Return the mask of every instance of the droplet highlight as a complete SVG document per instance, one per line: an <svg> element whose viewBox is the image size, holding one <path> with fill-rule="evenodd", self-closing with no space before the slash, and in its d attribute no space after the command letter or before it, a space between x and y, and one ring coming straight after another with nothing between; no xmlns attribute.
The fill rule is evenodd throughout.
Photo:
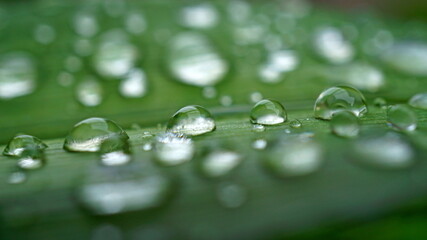
<svg viewBox="0 0 427 240"><path fill-rule="evenodd" d="M252 123L256 124L267 125L276 125L285 122L287 118L287 114L285 109L282 104L274 100L272 100L264 99L255 104L256 105L252 108L250 116Z"/></svg>
<svg viewBox="0 0 427 240"><path fill-rule="evenodd" d="M194 105L190 105L192 106L187 106L179 110L172 116L167 125L167 131L171 132L176 133L184 134L190 136L194 136L203 134L211 132L215 129L215 122L211 115L209 111L204 108L200 106Z"/></svg>

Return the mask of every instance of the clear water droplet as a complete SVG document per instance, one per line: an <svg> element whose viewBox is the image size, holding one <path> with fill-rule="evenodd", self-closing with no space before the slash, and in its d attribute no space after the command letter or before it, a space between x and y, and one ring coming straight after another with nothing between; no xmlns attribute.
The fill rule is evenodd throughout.
<svg viewBox="0 0 427 240"><path fill-rule="evenodd" d="M385 83L385 79L383 73L378 69L368 64L364 63L352 63L346 65L335 68L330 72L330 78L334 81L343 84L347 84L355 87L361 90L367 90L365 91L375 92L382 88Z"/></svg>
<svg viewBox="0 0 427 240"><path fill-rule="evenodd" d="M339 86L337 87L332 87L325 90L320 94L316 101L314 108L314 113L315 117L321 119L330 120L334 114L340 111L349 111L353 113L356 117L360 117L369 111L364 97L362 93L356 89L351 87L343 86Z"/></svg>
<svg viewBox="0 0 427 240"><path fill-rule="evenodd" d="M352 60L354 56L355 51L351 43L346 40L340 30L333 27L327 27L320 29L315 33L314 42L314 47L317 54L324 59L331 63L336 64L340 64L348 62Z"/></svg>
<svg viewBox="0 0 427 240"><path fill-rule="evenodd" d="M402 131L413 131L416 129L417 125L417 116L413 110L406 106L401 104L390 106L389 106L387 110L387 120L390 125L395 128Z"/></svg>
<svg viewBox="0 0 427 240"><path fill-rule="evenodd" d="M193 141L189 138L188 138L181 134L167 133L160 135L156 138L155 147L155 154L157 161L163 165L168 166L173 166L178 165L191 160L194 154L195 149Z"/></svg>
<svg viewBox="0 0 427 240"><path fill-rule="evenodd" d="M299 63L299 59L297 55L293 51L287 50L282 50L278 51L270 52L266 63L261 65L258 72L261 80L266 83L275 83L280 82L283 78L283 74L292 71L296 69Z"/></svg>
<svg viewBox="0 0 427 240"><path fill-rule="evenodd" d="M359 133L360 127L359 129L359 124L358 119L352 112L346 111L342 111L334 114L333 116L330 124L332 132L336 135L342 137L348 138L352 138L356 137Z"/></svg>
<svg viewBox="0 0 427 240"><path fill-rule="evenodd" d="M291 128L300 128L302 127L302 123L297 119L295 119L291 121L290 122L289 124Z"/></svg>
<svg viewBox="0 0 427 240"><path fill-rule="evenodd" d="M266 125L274 125L279 124L285 122L287 118L287 114L286 111L282 105L282 104L274 100L271 100L265 99L260 101L252 108L250 116L251 118L252 123Z"/></svg>
<svg viewBox="0 0 427 240"><path fill-rule="evenodd" d="M172 40L168 58L168 67L174 77L179 81L186 84L203 87L215 85L223 79L229 68L228 63L219 54L211 44L206 37L198 33L190 32L182 33L174 37Z"/></svg>
<svg viewBox="0 0 427 240"><path fill-rule="evenodd" d="M155 138L154 135L151 134L147 132L145 132L142 136L142 149L145 151L151 151L153 148Z"/></svg>
<svg viewBox="0 0 427 240"><path fill-rule="evenodd" d="M322 149L317 143L309 139L299 138L293 138L282 142L275 146L269 154L266 160L267 167L274 173L281 177L291 177L307 175L317 171L321 166L323 162Z"/></svg>
<svg viewBox="0 0 427 240"><path fill-rule="evenodd" d="M385 108L387 106L387 102L384 98L378 97L379 98L375 98L373 103L374 103L375 106L381 108Z"/></svg>
<svg viewBox="0 0 427 240"><path fill-rule="evenodd" d="M76 97L79 102L85 106L90 107L92 107L97 106L101 104L103 99L103 91L102 86L98 81L91 77L88 77L88 78L79 83L76 87Z"/></svg>
<svg viewBox="0 0 427 240"><path fill-rule="evenodd" d="M41 151L44 151L48 146L44 143L38 138L30 135L18 135L9 141L3 152L3 155L17 157L21 157L24 152L26 148L32 148L37 149Z"/></svg>
<svg viewBox="0 0 427 240"><path fill-rule="evenodd" d="M201 165L201 170L204 175L208 177L219 177L224 176L228 174L232 171L240 164L242 160L242 156L240 154L233 151L223 150L216 150L207 154L203 159Z"/></svg>
<svg viewBox="0 0 427 240"><path fill-rule="evenodd" d="M113 136L108 138L103 141L100 148L99 152L101 153L101 163L107 166L114 166L126 164L131 161L131 155L129 143L127 138L124 138L118 135Z"/></svg>
<svg viewBox="0 0 427 240"><path fill-rule="evenodd" d="M214 27L217 23L219 18L217 11L214 6L208 3L203 3L195 5L184 7L181 11L180 17L180 21L182 25L190 28L205 29Z"/></svg>
<svg viewBox="0 0 427 240"><path fill-rule="evenodd" d="M253 131L256 132L264 132L266 130L265 126L264 126L260 124L253 124Z"/></svg>
<svg viewBox="0 0 427 240"><path fill-rule="evenodd" d="M145 96L147 92L148 84L145 73L140 69L133 69L122 79L120 85L119 89L122 96L130 98L137 98Z"/></svg>
<svg viewBox="0 0 427 240"><path fill-rule="evenodd" d="M423 93L421 93L417 94L412 97L411 98L408 103L411 106L415 108L422 109L427 109L427 92Z"/></svg>
<svg viewBox="0 0 427 240"><path fill-rule="evenodd" d="M73 20L73 25L75 32L81 36L86 37L92 37L97 34L99 27L96 19L95 16L88 12L85 12L81 11L76 14Z"/></svg>
<svg viewBox="0 0 427 240"><path fill-rule="evenodd" d="M204 97L208 99L212 99L216 97L217 95L217 90L213 87L205 87L202 89L202 93Z"/></svg>
<svg viewBox="0 0 427 240"><path fill-rule="evenodd" d="M259 150L263 150L267 147L267 143L268 144L266 139L255 139L257 140L253 141L252 146L254 149Z"/></svg>
<svg viewBox="0 0 427 240"><path fill-rule="evenodd" d="M25 173L20 171L18 171L10 174L7 181L10 184L19 184L24 183L27 179L27 177Z"/></svg>
<svg viewBox="0 0 427 240"><path fill-rule="evenodd" d="M5 99L9 99L21 96L27 95L33 92L36 86L36 69L35 64L31 56L25 53L16 52L12 53L6 54L0 57L0 98Z"/></svg>
<svg viewBox="0 0 427 240"><path fill-rule="evenodd" d="M427 44L422 43L408 42L402 42L394 45L384 52L382 56L382 60L388 65L392 68L400 72L408 74L414 76L427 76Z"/></svg>
<svg viewBox="0 0 427 240"><path fill-rule="evenodd" d="M125 21L125 27L128 32L136 35L140 34L146 31L147 25L144 15L140 14L142 13L134 12L130 12L132 13L127 14Z"/></svg>
<svg viewBox="0 0 427 240"><path fill-rule="evenodd" d="M231 183L224 183L219 186L217 192L217 196L220 204L225 207L228 208L237 208L243 205L247 200L247 191L241 186L237 184Z"/></svg>
<svg viewBox="0 0 427 240"><path fill-rule="evenodd" d="M118 137L123 139L127 139L129 138L125 131L119 126L114 122L110 120L102 118L88 118L76 124L65 139L64 144L64 149L69 151L76 152L95 152L99 151L102 143L108 139L112 137Z"/></svg>
<svg viewBox="0 0 427 240"><path fill-rule="evenodd" d="M55 40L56 34L55 30L52 26L44 24L41 24L37 25L34 31L34 36L36 41L42 44L44 44L46 45L53 42Z"/></svg>
<svg viewBox="0 0 427 240"><path fill-rule="evenodd" d="M101 41L95 54L93 63L99 74L107 78L119 78L123 76L128 73L134 66L137 56L137 52L135 46L130 43L126 34L123 31L115 29L103 34Z"/></svg>
<svg viewBox="0 0 427 240"><path fill-rule="evenodd" d="M179 133L191 136L199 135L211 132L215 129L215 122L211 115L209 111L204 108L200 106L195 105L191 105L182 108L175 113L171 118L168 123L167 127L167 131L175 133Z"/></svg>

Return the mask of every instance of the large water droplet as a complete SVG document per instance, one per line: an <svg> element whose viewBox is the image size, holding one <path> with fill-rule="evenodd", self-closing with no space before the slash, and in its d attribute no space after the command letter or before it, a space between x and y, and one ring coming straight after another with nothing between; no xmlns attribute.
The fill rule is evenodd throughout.
<svg viewBox="0 0 427 240"><path fill-rule="evenodd" d="M105 77L110 78L118 78L123 76L129 72L132 68L134 66L137 55L136 48L130 43L126 34L120 30L111 30L103 35L101 41L97 50L94 57L94 64L99 74Z"/></svg>
<svg viewBox="0 0 427 240"><path fill-rule="evenodd" d="M331 129L334 134L341 137L350 138L356 137L359 133L359 126L358 119L352 112L346 111L342 111L334 114L331 121Z"/></svg>
<svg viewBox="0 0 427 240"><path fill-rule="evenodd" d="M367 135L362 135L354 145L354 148L356 152L356 160L360 162L382 168L397 169L405 168L413 164L415 153L411 145L398 134L393 132L381 133L383 132L372 132Z"/></svg>
<svg viewBox="0 0 427 240"><path fill-rule="evenodd" d="M247 191L241 186L237 184L231 183L224 183L219 186L217 192L217 196L219 201L221 205L227 208L237 208L243 205L247 200Z"/></svg>
<svg viewBox="0 0 427 240"><path fill-rule="evenodd" d="M140 69L132 69L125 77L121 82L119 87L121 95L125 97L131 98L135 98L142 97L147 93L147 81L145 73Z"/></svg>
<svg viewBox="0 0 427 240"><path fill-rule="evenodd" d="M266 160L267 167L279 176L284 177L289 177L300 176L310 174L318 170L323 162L322 150L320 146L315 142L301 138L291 138L276 145L269 154Z"/></svg>
<svg viewBox="0 0 427 240"><path fill-rule="evenodd" d="M32 58L28 54L24 53L15 52L0 56L0 98L7 99L13 98L29 94L33 92L36 86L36 70L34 62Z"/></svg>
<svg viewBox="0 0 427 240"><path fill-rule="evenodd" d="M218 14L214 6L208 3L201 3L201 4L190 6L184 7L181 11L180 21L182 25L192 28L198 28L203 29L210 28L216 25L218 21Z"/></svg>
<svg viewBox="0 0 427 240"><path fill-rule="evenodd" d="M213 85L221 81L227 72L229 67L226 61L221 57L210 43L204 36L197 33L188 32L186 33L182 33L176 36L172 40L168 60L168 67L172 74L178 81L191 85L199 86L203 87Z"/></svg>
<svg viewBox="0 0 427 240"><path fill-rule="evenodd" d="M251 116L251 121L256 124L269 125L274 125L279 124L285 122L287 118L287 114L286 111L283 106L279 102L272 100L265 99L260 101L252 108L250 118Z"/></svg>
<svg viewBox="0 0 427 240"><path fill-rule="evenodd" d="M399 130L404 131L413 131L416 129L417 125L417 116L413 110L408 107L404 105L398 104L399 105L389 106L387 110L387 120L390 125Z"/></svg>
<svg viewBox="0 0 427 240"><path fill-rule="evenodd" d="M65 139L63 148L69 151L82 152L95 152L99 151L102 143L108 139L116 136L123 139L127 139L129 138L125 131L119 126L114 122L110 120L102 118L90 118L80 122L76 124Z"/></svg>
<svg viewBox="0 0 427 240"><path fill-rule="evenodd" d="M175 133L179 133L191 136L199 135L213 131L215 128L215 122L208 110L200 106L194 105L190 105L192 106L187 106L177 111L171 118L168 123L167 127L167 131Z"/></svg>
<svg viewBox="0 0 427 240"><path fill-rule="evenodd" d="M171 133L164 133L166 134L160 135L156 138L155 149L155 154L157 161L166 166L173 166L181 164L188 161L192 159L195 150L193 141L183 135Z"/></svg>
<svg viewBox="0 0 427 240"><path fill-rule="evenodd" d="M124 138L118 135L113 136L108 138L103 141L100 148L99 152L101 153L101 163L107 166L113 166L122 165L127 163L131 160L130 149L129 143L127 138Z"/></svg>
<svg viewBox="0 0 427 240"><path fill-rule="evenodd" d="M362 93L355 89L351 87L343 86L337 87L332 87L325 90L320 94L316 101L314 108L314 113L315 117L321 119L330 120L334 114L340 111L346 110L352 112L355 116L360 117L367 113L368 111L365 99Z"/></svg>
<svg viewBox="0 0 427 240"><path fill-rule="evenodd" d="M93 37L98 31L98 24L96 19L95 16L88 12L85 12L81 11L83 12L78 12L75 16L73 20L73 25L76 32L78 34L84 37Z"/></svg>
<svg viewBox="0 0 427 240"><path fill-rule="evenodd" d="M55 29L49 25L41 24L35 28L34 35L36 41L42 44L48 44L54 41L56 34Z"/></svg>
<svg viewBox="0 0 427 240"><path fill-rule="evenodd" d="M315 34L314 41L314 47L318 55L329 62L335 64L339 64L348 62L352 60L354 56L354 49L350 42L346 40L340 30L332 27L327 27L318 30Z"/></svg>
<svg viewBox="0 0 427 240"><path fill-rule="evenodd" d="M281 50L279 51L275 51L270 53L266 63L262 65L259 69L259 75L262 81L268 83L276 83L282 80L284 73L292 71L297 67L299 63L299 59L296 54L292 51L288 50Z"/></svg>
<svg viewBox="0 0 427 240"><path fill-rule="evenodd" d="M427 45L423 43L403 42L394 45L386 51L384 53L382 57L383 61L391 67L403 73L415 76L427 76Z"/></svg>
<svg viewBox="0 0 427 240"><path fill-rule="evenodd" d="M80 82L76 87L76 97L79 102L85 106L90 107L92 107L100 105L103 99L103 91L102 86L98 81L91 77L90 77Z"/></svg>
<svg viewBox="0 0 427 240"><path fill-rule="evenodd" d="M413 107L416 108L423 109L427 109L427 92L425 93L420 93L415 95L409 100L408 104Z"/></svg>
<svg viewBox="0 0 427 240"><path fill-rule="evenodd" d="M234 151L222 150L216 150L209 153L202 161L201 165L201 169L204 175L208 177L220 177L228 174L239 165L242 160L242 156Z"/></svg>

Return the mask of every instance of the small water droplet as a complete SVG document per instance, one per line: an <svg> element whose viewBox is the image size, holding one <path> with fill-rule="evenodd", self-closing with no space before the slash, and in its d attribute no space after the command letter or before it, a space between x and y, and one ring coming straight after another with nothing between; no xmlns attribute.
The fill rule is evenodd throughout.
<svg viewBox="0 0 427 240"><path fill-rule="evenodd" d="M267 146L267 140L263 139L258 139L254 141L253 140L252 147L257 150L262 150L266 148Z"/></svg>
<svg viewBox="0 0 427 240"><path fill-rule="evenodd" d="M340 30L333 27L326 27L321 29L320 29L315 33L314 42L314 47L318 55L329 62L335 64L340 64L348 62L352 60L354 56L354 49L351 43L346 40Z"/></svg>
<svg viewBox="0 0 427 240"><path fill-rule="evenodd" d="M208 177L220 177L228 174L232 171L239 165L242 160L242 156L234 151L222 150L216 150L209 153L202 161L201 165L201 169L204 175Z"/></svg>
<svg viewBox="0 0 427 240"><path fill-rule="evenodd" d="M131 159L131 155L129 143L127 138L124 138L118 135L113 136L108 138L103 141L100 147L101 159L101 163L107 166L113 166L122 165L128 163Z"/></svg>
<svg viewBox="0 0 427 240"><path fill-rule="evenodd" d="M184 7L181 11L180 21L182 25L188 27L193 28L204 29L211 28L217 24L218 20L218 14L214 6L208 3L203 3L195 5Z"/></svg>
<svg viewBox="0 0 427 240"><path fill-rule="evenodd" d="M90 107L92 107L100 105L103 99L103 91L102 86L98 81L91 77L88 77L88 78L79 83L76 87L76 97L79 102L85 106Z"/></svg>
<svg viewBox="0 0 427 240"><path fill-rule="evenodd" d="M125 27L128 32L137 35L142 33L146 30L147 26L146 20L142 14L137 12L132 12L128 14L127 15L125 21Z"/></svg>
<svg viewBox="0 0 427 240"><path fill-rule="evenodd" d="M417 125L417 116L413 110L406 106L401 104L397 104L399 105L389 106L387 110L387 120L390 125L399 130L404 131L413 131L416 129Z"/></svg>
<svg viewBox="0 0 427 240"><path fill-rule="evenodd" d="M221 96L220 101L221 105L224 106L231 106L233 104L233 100L231 96L225 95L223 96Z"/></svg>
<svg viewBox="0 0 427 240"><path fill-rule="evenodd" d="M217 196L220 204L225 207L228 208L237 208L243 205L247 200L247 191L241 186L237 184L231 183L224 183L219 186L217 192Z"/></svg>
<svg viewBox="0 0 427 240"><path fill-rule="evenodd" d="M270 53L268 57L267 62L260 66L259 71L259 75L262 82L269 83L275 83L280 82L283 78L283 74L291 71L295 70L299 63L299 59L296 54L292 51L288 50L281 50L279 51L275 51Z"/></svg>
<svg viewBox="0 0 427 240"><path fill-rule="evenodd" d="M286 129L283 131L287 134L290 134L291 132L291 130L290 129Z"/></svg>
<svg viewBox="0 0 427 240"><path fill-rule="evenodd" d="M119 87L121 95L125 97L132 98L137 98L145 96L147 92L147 81L146 76L143 70L141 69L133 69L121 80L120 87Z"/></svg>
<svg viewBox="0 0 427 240"><path fill-rule="evenodd" d="M411 106L415 108L422 109L427 109L427 92L423 93L421 93L417 94L412 97L411 98L408 103Z"/></svg>
<svg viewBox="0 0 427 240"><path fill-rule="evenodd" d="M27 178L26 174L24 172L18 171L10 174L7 181L10 184L20 184L25 182Z"/></svg>
<svg viewBox="0 0 427 240"><path fill-rule="evenodd" d="M156 138L155 147L155 154L157 161L164 165L169 166L173 166L178 165L191 160L194 154L195 149L193 141L189 138L185 137L184 135L171 133L167 133L160 135Z"/></svg>
<svg viewBox="0 0 427 240"><path fill-rule="evenodd" d="M352 112L346 111L342 111L334 114L331 121L330 125L331 127L331 131L336 135L341 137L350 138L356 137L359 133L359 126L358 119Z"/></svg>
<svg viewBox="0 0 427 240"><path fill-rule="evenodd" d="M198 33L190 32L182 33L174 37L172 40L168 58L168 67L174 77L179 81L186 84L203 87L207 86L211 86L221 81L227 72L229 67L227 62L223 59L210 43L206 37Z"/></svg>
<svg viewBox="0 0 427 240"><path fill-rule="evenodd" d="M316 101L314 108L314 113L315 117L321 119L330 120L334 114L340 111L349 111L353 113L356 117L360 117L369 111L368 110L365 99L362 93L356 89L351 87L343 86L339 86L337 87L332 87L325 90L320 94Z"/></svg>
<svg viewBox="0 0 427 240"><path fill-rule="evenodd" d="M302 124L299 120L295 119L291 121L290 122L289 124L291 128L301 128L302 126Z"/></svg>
<svg viewBox="0 0 427 240"><path fill-rule="evenodd" d="M292 138L279 143L272 150L266 160L267 167L273 172L279 176L284 177L290 177L308 175L318 170L321 166L323 161L322 150L320 146L315 142L309 139L297 138Z"/></svg>
<svg viewBox="0 0 427 240"><path fill-rule="evenodd" d="M77 13L74 18L73 21L74 31L75 29L76 33L84 37L93 37L98 31L98 24L96 19L95 16L90 13L81 11Z"/></svg>
<svg viewBox="0 0 427 240"><path fill-rule="evenodd" d="M250 115L252 123L266 125L274 125L282 123L286 121L287 115L286 111L282 105L282 104L274 100L271 100L265 99L260 101L253 107L251 111L251 115Z"/></svg>
<svg viewBox="0 0 427 240"><path fill-rule="evenodd" d="M265 126L264 126L260 124L253 124L253 131L256 132L264 132L266 130Z"/></svg>
<svg viewBox="0 0 427 240"><path fill-rule="evenodd" d="M381 108L385 108L387 106L387 102L384 98L378 97L379 98L375 98L373 103L374 103L375 106Z"/></svg>
<svg viewBox="0 0 427 240"><path fill-rule="evenodd" d="M18 159L17 165L23 169L36 169L42 167L44 163L44 150L48 147L41 140L33 136L27 135L19 135L10 140L3 152L3 155L17 157Z"/></svg>
<svg viewBox="0 0 427 240"><path fill-rule="evenodd" d="M392 68L403 73L415 76L427 76L427 64L426 66L427 58L427 45L423 43L407 42L402 42L394 45L384 52L382 59L384 62Z"/></svg>
<svg viewBox="0 0 427 240"><path fill-rule="evenodd" d="M191 105L180 109L172 116L168 123L167 127L167 131L175 133L179 133L191 136L200 135L205 133L212 132L215 128L215 122L208 110L200 106L195 105Z"/></svg>
<svg viewBox="0 0 427 240"><path fill-rule="evenodd" d="M252 92L250 95L250 100L252 103L256 103L262 100L263 98L262 94L259 92Z"/></svg>
<svg viewBox="0 0 427 240"><path fill-rule="evenodd" d="M212 99L216 97L217 95L217 90L213 87L205 87L202 89L202 93L204 97L208 99Z"/></svg>
<svg viewBox="0 0 427 240"><path fill-rule="evenodd" d="M21 96L27 95L33 92L36 86L36 69L35 64L31 56L25 53L15 52L13 53L5 54L0 57L0 98L9 99Z"/></svg>
<svg viewBox="0 0 427 240"><path fill-rule="evenodd" d="M46 45L54 41L56 34L55 30L52 26L44 24L40 24L36 26L34 33L35 40L40 43Z"/></svg>
<svg viewBox="0 0 427 240"><path fill-rule="evenodd" d="M65 139L64 144L64 149L69 151L76 152L95 152L99 151L102 143L106 140L112 137L116 136L123 139L127 139L129 138L125 131L119 126L114 122L110 120L102 118L88 118L76 124Z"/></svg>

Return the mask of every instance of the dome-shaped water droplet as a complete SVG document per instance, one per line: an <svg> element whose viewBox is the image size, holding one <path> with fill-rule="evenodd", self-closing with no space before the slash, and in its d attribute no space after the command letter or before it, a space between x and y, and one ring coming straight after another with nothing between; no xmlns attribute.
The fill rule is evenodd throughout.
<svg viewBox="0 0 427 240"><path fill-rule="evenodd" d="M64 149L69 151L82 152L96 152L100 150L100 147L103 142L108 139L116 136L123 139L127 139L129 138L125 131L119 126L114 122L110 120L102 118L90 118L80 122L76 124L65 139L64 144Z"/></svg>
<svg viewBox="0 0 427 240"><path fill-rule="evenodd" d="M156 137L148 132L144 132L144 133L141 138L142 138L142 149L145 151L151 151L153 147L155 138Z"/></svg>
<svg viewBox="0 0 427 240"><path fill-rule="evenodd" d="M427 109L427 92L423 93L420 93L415 95L409 100L408 104L413 107L415 108L422 109Z"/></svg>
<svg viewBox="0 0 427 240"><path fill-rule="evenodd" d="M104 140L101 145L99 152L101 153L101 163L107 166L113 166L122 165L127 163L131 160L130 149L129 143L127 138L124 138L119 135L114 135Z"/></svg>
<svg viewBox="0 0 427 240"><path fill-rule="evenodd" d="M338 112L343 110L352 112L355 116L360 117L364 115L368 111L365 99L362 93L355 89L351 87L343 86L333 87L327 89L320 94L316 101L314 108L314 113L315 117L321 119L330 120L334 114Z"/></svg>
<svg viewBox="0 0 427 240"><path fill-rule="evenodd" d="M302 123L298 120L297 119L290 121L290 122L289 124L291 128L300 128L302 127Z"/></svg>
<svg viewBox="0 0 427 240"><path fill-rule="evenodd" d="M267 140L265 139L258 139L254 141L253 140L252 147L257 150L262 150L266 148L267 146Z"/></svg>
<svg viewBox="0 0 427 240"><path fill-rule="evenodd" d="M333 27L326 27L321 29L320 29L315 33L314 42L314 47L318 55L329 62L335 64L339 64L348 62L352 60L354 56L354 49L350 42L346 40L340 30Z"/></svg>
<svg viewBox="0 0 427 240"><path fill-rule="evenodd" d="M403 73L415 76L427 76L427 44L421 43L406 42L402 42L394 45L392 47L385 51L382 57L383 61L392 68Z"/></svg>
<svg viewBox="0 0 427 240"><path fill-rule="evenodd" d="M98 24L96 19L95 16L88 12L85 12L81 11L83 12L78 12L75 16L73 20L73 25L76 32L78 34L84 37L93 37L98 31Z"/></svg>
<svg viewBox="0 0 427 240"><path fill-rule="evenodd" d="M371 132L368 134L362 135L353 146L356 153L355 156L357 161L366 164L389 169L397 169L406 168L414 163L415 152L411 145L400 135L394 132Z"/></svg>
<svg viewBox="0 0 427 240"><path fill-rule="evenodd" d="M35 28L34 35L36 41L42 44L48 44L54 41L56 34L55 29L49 25L41 24Z"/></svg>
<svg viewBox="0 0 427 240"><path fill-rule="evenodd" d="M296 54L292 51L288 50L282 50L276 51L270 53L266 62L262 65L260 67L258 72L261 80L266 83L275 83L280 82L283 78L283 74L291 71L295 70L299 63L299 59Z"/></svg>
<svg viewBox="0 0 427 240"><path fill-rule="evenodd" d="M204 29L214 27L218 21L218 14L214 6L208 3L201 3L201 4L190 6L184 7L181 11L180 21L182 25L187 27L194 28Z"/></svg>
<svg viewBox="0 0 427 240"><path fill-rule="evenodd" d="M107 78L118 78L123 76L129 72L132 68L134 66L137 55L136 48L130 43L126 34L120 30L112 30L102 35L101 41L97 50L94 57L94 64L99 74Z"/></svg>
<svg viewBox="0 0 427 240"><path fill-rule="evenodd" d="M193 141L183 135L171 133L164 133L166 134L160 135L156 138L155 149L155 154L157 161L163 165L168 166L173 166L181 164L188 161L192 159L195 150Z"/></svg>
<svg viewBox="0 0 427 240"><path fill-rule="evenodd" d="M7 99L13 98L29 94L33 92L36 86L36 69L35 64L32 58L28 54L16 52L3 55L0 58L0 98Z"/></svg>
<svg viewBox="0 0 427 240"><path fill-rule="evenodd" d="M228 64L218 53L210 43L204 36L197 33L188 32L186 33L181 33L173 38L171 44L167 63L169 69L174 77L179 81L183 83L202 87L214 85L223 79L229 68Z"/></svg>
<svg viewBox="0 0 427 240"><path fill-rule="evenodd" d="M147 81L145 73L140 69L133 69L126 75L124 79L122 79L120 85L119 89L122 96L130 98L136 98L145 96L147 92Z"/></svg>
<svg viewBox="0 0 427 240"><path fill-rule="evenodd" d="M334 114L333 116L330 124L332 132L336 135L341 137L350 138L356 137L359 133L359 126L358 119L352 112L346 111L342 111Z"/></svg>
<svg viewBox="0 0 427 240"><path fill-rule="evenodd" d="M217 194L218 199L220 204L225 207L228 208L237 208L243 205L247 200L247 191L241 186L237 184L231 183L223 183L218 187Z"/></svg>
<svg viewBox="0 0 427 240"><path fill-rule="evenodd" d="M266 160L266 165L271 171L279 176L284 177L289 177L300 176L310 174L318 170L321 166L323 161L322 150L320 146L315 142L301 138L292 138L292 139L282 142L275 146L269 154Z"/></svg>
<svg viewBox="0 0 427 240"><path fill-rule="evenodd" d="M207 154L203 159L201 163L201 170L204 175L208 177L220 177L228 174L239 165L242 160L242 156L240 154L233 151L225 150L216 150Z"/></svg>
<svg viewBox="0 0 427 240"><path fill-rule="evenodd" d="M168 123L167 127L167 131L175 133L179 133L191 136L199 135L213 131L215 128L215 122L208 110L200 106L194 105L190 105L192 106L187 106L177 111L171 118Z"/></svg>
<svg viewBox="0 0 427 240"><path fill-rule="evenodd" d="M400 105L389 106L387 110L387 120L390 125L399 130L404 131L413 131L416 129L417 125L417 116L413 110L408 107L404 105L398 104Z"/></svg>
<svg viewBox="0 0 427 240"><path fill-rule="evenodd" d="M378 69L368 64L364 63L352 63L347 65L337 67L331 69L330 74L330 78L335 82L342 84L347 84L355 87L361 90L366 90L371 92L375 92L385 85L385 80L382 72Z"/></svg>
<svg viewBox="0 0 427 240"><path fill-rule="evenodd" d="M253 131L256 132L264 132L266 130L265 126L264 126L260 124L253 124Z"/></svg>
<svg viewBox="0 0 427 240"><path fill-rule="evenodd" d="M5 148L3 152L3 155L9 156L20 157L23 153L26 148L31 147L38 149L42 151L47 148L47 145L41 141L41 140L36 137L28 135L17 135L19 136L15 136L12 140L11 139Z"/></svg>
<svg viewBox="0 0 427 240"><path fill-rule="evenodd" d="M103 99L103 91L102 86L98 81L93 78L89 77L81 82L76 86L76 97L79 102L85 106L90 107L92 107L97 106L101 104Z"/></svg>
<svg viewBox="0 0 427 240"><path fill-rule="evenodd" d="M272 100L265 99L260 101L252 108L250 116L251 117L251 121L256 124L269 125L274 125L279 124L285 122L287 118L287 114L286 111L283 106L279 102Z"/></svg>

